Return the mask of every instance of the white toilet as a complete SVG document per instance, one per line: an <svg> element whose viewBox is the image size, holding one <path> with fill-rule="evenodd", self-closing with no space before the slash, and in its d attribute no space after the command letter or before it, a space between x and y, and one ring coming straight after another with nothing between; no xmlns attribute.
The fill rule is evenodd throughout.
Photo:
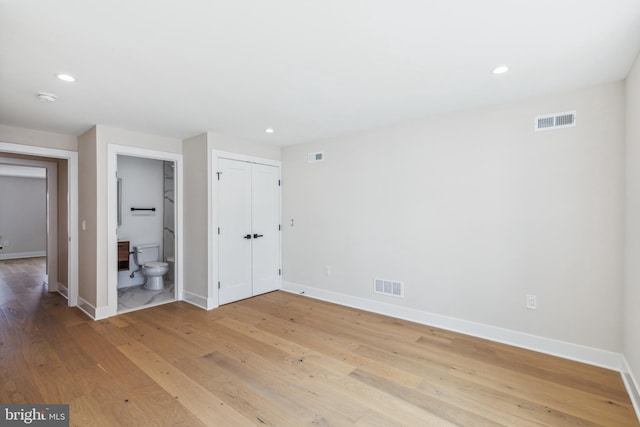
<svg viewBox="0 0 640 427"><path fill-rule="evenodd" d="M136 264L140 267L145 278L145 288L149 290L160 290L164 288L163 276L169 271L169 264L165 262L159 262L159 243L155 243L151 244L134 245L133 250L134 254L133 259Z"/></svg>

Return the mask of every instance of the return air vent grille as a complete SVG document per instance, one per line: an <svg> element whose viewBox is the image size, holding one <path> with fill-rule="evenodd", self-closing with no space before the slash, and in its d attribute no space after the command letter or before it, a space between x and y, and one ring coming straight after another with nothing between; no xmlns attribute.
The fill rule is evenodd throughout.
<svg viewBox="0 0 640 427"><path fill-rule="evenodd" d="M374 278L374 292L377 293L391 296L400 297L404 297L404 287L402 282L387 280L378 278Z"/></svg>
<svg viewBox="0 0 640 427"><path fill-rule="evenodd" d="M535 131L539 131L563 128L572 127L576 127L576 111L571 111L569 112L557 113L538 116L535 119Z"/></svg>
<svg viewBox="0 0 640 427"><path fill-rule="evenodd" d="M324 160L324 153L322 152L316 152L312 153L308 153L308 163L310 163L319 162Z"/></svg>

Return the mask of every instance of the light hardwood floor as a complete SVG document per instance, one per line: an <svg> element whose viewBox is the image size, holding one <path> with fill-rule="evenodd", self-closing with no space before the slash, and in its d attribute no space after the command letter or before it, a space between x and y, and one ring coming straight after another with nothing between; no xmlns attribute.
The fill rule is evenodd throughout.
<svg viewBox="0 0 640 427"><path fill-rule="evenodd" d="M150 425L216 426L257 425L289 426L308 425L333 426L494 426L557 426L572 425L639 426L619 373L434 328L360 311L281 292L276 292L231 304L209 312L178 302L122 315L95 323L56 294L47 293L42 284L43 260L0 261L0 403L69 403L71 425L85 426Z"/></svg>

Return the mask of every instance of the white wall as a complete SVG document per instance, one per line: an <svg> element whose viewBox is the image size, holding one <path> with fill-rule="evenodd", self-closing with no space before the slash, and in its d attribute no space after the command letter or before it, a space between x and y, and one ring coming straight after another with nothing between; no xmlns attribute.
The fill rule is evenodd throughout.
<svg viewBox="0 0 640 427"><path fill-rule="evenodd" d="M73 151L78 151L78 146L77 137L73 135L62 134L15 127L3 125L0 125L0 141L26 145Z"/></svg>
<svg viewBox="0 0 640 427"><path fill-rule="evenodd" d="M79 263L78 274L78 283L79 303L80 307L91 312L97 305L97 290L107 286L106 274L99 275L97 271L98 265L98 260L106 260L106 253L98 253L100 247L98 242L107 242L105 237L98 238L98 231L103 228L106 234L106 224L98 224L97 213L97 203L98 193L97 180L98 176L97 169L98 162L97 151L97 128L93 127L78 137L78 225L79 231L78 238L79 248L78 259ZM91 307L84 307L84 301Z"/></svg>
<svg viewBox="0 0 640 427"><path fill-rule="evenodd" d="M283 149L283 281L423 311L614 352L622 351L622 238L624 159L624 84L612 83L582 90L464 112L436 116L427 120L314 143L294 146ZM534 116L576 109L578 127L544 132L533 132ZM373 294L373 276L405 282L404 300ZM326 161L308 165L307 152L323 150ZM538 310L525 309L525 294L537 294ZM324 265L331 266L331 276L324 275Z"/></svg>
<svg viewBox="0 0 640 427"><path fill-rule="evenodd" d="M47 247L46 212L46 179L4 176L0 176L0 246L4 247L0 252L0 259L7 259L46 255Z"/></svg>
<svg viewBox="0 0 640 427"><path fill-rule="evenodd" d="M163 162L158 160L118 155L118 175L122 180L122 223L118 228L118 240L126 240L130 242L130 249L133 250L133 246L138 244L159 243L159 256L162 257L163 251L162 245L164 204L163 199ZM144 277L142 272L138 272L133 279L129 277L132 271L139 268L130 257L130 271L122 271L118 273L118 288L140 285L144 283ZM145 208L153 207L157 210L150 215L133 214L130 207Z"/></svg>
<svg viewBox="0 0 640 427"><path fill-rule="evenodd" d="M210 150L216 150L262 158L274 160L281 160L281 148L277 146L259 143L255 143L232 137L212 132L206 134Z"/></svg>
<svg viewBox="0 0 640 427"><path fill-rule="evenodd" d="M210 308L210 292L209 263L214 261L210 260L208 243L210 227L209 220L210 186L208 168L208 159L209 145L207 135L203 134L188 139L183 142L183 153L185 166L184 181L184 271L183 297L187 300L202 307Z"/></svg>
<svg viewBox="0 0 640 427"><path fill-rule="evenodd" d="M624 317L624 355L631 370L631 374L635 382L636 392L635 397L637 405L640 405L640 119L640 59L637 59L627 79L626 86L626 185L625 260Z"/></svg>

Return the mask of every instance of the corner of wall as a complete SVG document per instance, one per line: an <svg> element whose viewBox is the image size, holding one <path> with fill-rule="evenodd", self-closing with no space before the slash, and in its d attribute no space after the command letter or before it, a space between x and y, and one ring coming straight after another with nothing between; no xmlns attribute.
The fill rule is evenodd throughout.
<svg viewBox="0 0 640 427"><path fill-rule="evenodd" d="M623 377L637 413L640 418L640 377L635 376L640 373L640 337L637 332L640 328L640 313L637 309L640 304L640 268L637 259L640 254L640 124L637 119L640 109L640 53L634 63L625 81L625 203L624 233L625 237L624 252L623 327L624 332L623 339L624 365Z"/></svg>
<svg viewBox="0 0 640 427"><path fill-rule="evenodd" d="M640 386L632 372L630 367L627 362L626 357L622 357L621 375L637 416L640 422Z"/></svg>

